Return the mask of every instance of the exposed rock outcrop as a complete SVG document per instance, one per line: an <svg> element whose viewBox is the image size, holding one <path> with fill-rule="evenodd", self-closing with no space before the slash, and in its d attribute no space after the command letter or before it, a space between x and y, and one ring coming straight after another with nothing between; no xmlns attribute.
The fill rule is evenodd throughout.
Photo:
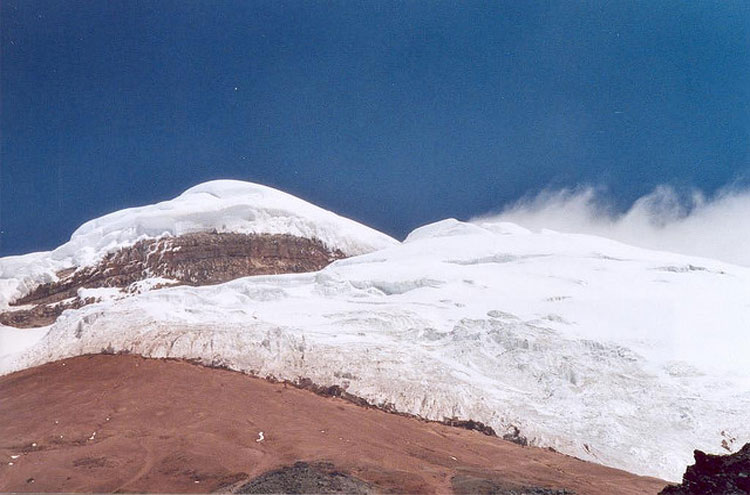
<svg viewBox="0 0 750 495"><path fill-rule="evenodd" d="M293 466L289 466L266 473L244 484L232 491L232 493L245 494L262 494L275 493L298 494L314 493L319 494L363 494L377 493L370 485L363 481L339 471L330 463L322 462L316 463L296 462Z"/></svg>
<svg viewBox="0 0 750 495"><path fill-rule="evenodd" d="M750 495L750 443L746 443L737 453L726 455L711 455L698 450L694 450L695 464L687 467L682 484L670 486L661 491L659 495Z"/></svg>
<svg viewBox="0 0 750 495"><path fill-rule="evenodd" d="M346 257L340 250L330 251L320 241L289 235L247 234L204 232L172 237L142 240L132 246L110 253L95 266L75 267L58 273L59 280L37 286L34 290L12 302L11 306L30 306L0 313L0 324L23 328L50 325L65 309L75 309L96 301L93 297L84 298L78 297L81 288L119 288L125 292L136 290L135 283L146 279L158 277L166 280L154 288L172 285L206 285L222 283L243 276L318 271L334 260Z"/></svg>

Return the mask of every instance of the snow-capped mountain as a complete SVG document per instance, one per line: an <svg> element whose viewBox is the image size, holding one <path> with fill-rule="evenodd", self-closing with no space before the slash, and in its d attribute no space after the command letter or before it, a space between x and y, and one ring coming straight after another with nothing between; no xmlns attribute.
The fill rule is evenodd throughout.
<svg viewBox="0 0 750 495"><path fill-rule="evenodd" d="M94 264L106 254L141 239L211 230L258 234L284 234L315 239L350 256L313 273L245 277L216 285L159 287L143 280L143 290L81 289L100 301L63 313L52 326L30 329L0 328L0 372L6 373L61 358L88 353L126 351L153 357L189 358L259 375L291 380L308 378L321 385L337 385L372 402L432 419L455 418L479 420L502 433L514 433L537 445L634 472L678 480L695 447L708 452L735 450L750 439L750 374L747 323L750 319L750 269L715 261L641 249L593 236L530 231L509 223L469 224L450 219L414 230L403 243L270 188L233 181L219 181L197 186L170 202L118 212L84 224L68 243L54 251L0 260L4 305L42 283L55 280L57 270Z"/></svg>
<svg viewBox="0 0 750 495"><path fill-rule="evenodd" d="M0 259L0 309L7 307L9 301L39 284L57 280L56 272L73 267L91 266L108 254L142 240L210 231L249 234L283 234L316 239L332 250L338 250L349 256L361 254L395 245L397 241L382 233L318 207L286 193L263 185L233 180L217 180L201 184L189 189L176 198L156 204L118 211L85 223L72 234L70 241L52 251Z"/></svg>

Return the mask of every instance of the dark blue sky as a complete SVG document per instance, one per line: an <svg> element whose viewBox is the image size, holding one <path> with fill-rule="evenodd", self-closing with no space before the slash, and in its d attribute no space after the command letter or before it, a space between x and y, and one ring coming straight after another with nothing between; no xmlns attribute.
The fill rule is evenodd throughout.
<svg viewBox="0 0 750 495"><path fill-rule="evenodd" d="M1 4L0 255L55 248L82 222L110 211L170 198L190 186L214 178L241 178L277 187L399 237L420 224L450 216L465 218L492 210L542 188L590 184L607 186L616 203L622 208L660 183L698 187L709 194L727 183L746 180L750 167L750 4L746 1L612 1L396 2L232 1L2 0Z"/></svg>

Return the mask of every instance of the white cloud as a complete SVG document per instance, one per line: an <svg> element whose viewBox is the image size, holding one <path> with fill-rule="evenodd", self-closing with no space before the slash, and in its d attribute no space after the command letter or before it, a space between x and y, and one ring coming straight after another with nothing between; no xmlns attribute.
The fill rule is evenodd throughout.
<svg viewBox="0 0 750 495"><path fill-rule="evenodd" d="M698 191L680 194L669 186L659 186L651 193L639 199L624 213L616 213L604 190L588 187L543 192L532 198L523 199L498 213L475 218L474 221L510 221L533 230L545 229L599 235L637 246L711 258L750 267L750 190L727 188L708 200Z"/></svg>

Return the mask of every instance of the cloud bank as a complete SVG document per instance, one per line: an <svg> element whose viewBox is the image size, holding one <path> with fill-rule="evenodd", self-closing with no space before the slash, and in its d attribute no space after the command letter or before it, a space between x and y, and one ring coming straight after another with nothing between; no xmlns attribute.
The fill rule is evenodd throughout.
<svg viewBox="0 0 750 495"><path fill-rule="evenodd" d="M643 247L711 258L750 267L750 190L724 189L708 200L699 190L681 193L668 186L659 186L651 193L639 199L624 213L617 213L604 190L591 187L545 191L532 198L525 198L497 213L475 218L471 221L510 221L533 230L548 229L575 233L592 234Z"/></svg>

